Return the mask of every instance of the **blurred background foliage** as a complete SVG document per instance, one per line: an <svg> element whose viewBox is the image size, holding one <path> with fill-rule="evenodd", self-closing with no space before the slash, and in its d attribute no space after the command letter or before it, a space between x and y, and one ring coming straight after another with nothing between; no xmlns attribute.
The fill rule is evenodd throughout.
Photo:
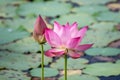
<svg viewBox="0 0 120 80"><path fill-rule="evenodd" d="M77 22L78 24L79 29L85 26L89 26L89 29L84 39L81 44L86 43L94 43L93 47L85 52L82 53L86 53L79 59L74 60L68 57L68 80L74 80L72 79L79 80L120 80L120 0L0 0L0 80L41 80L37 77L40 77L41 71L41 56L39 46L37 42L33 39L32 34L34 24L36 19L38 15L42 16L46 22L47 26L52 29L54 21L56 21L63 25L67 23L68 21L71 25L73 22ZM63 66L64 62L62 58L51 58L45 57L45 75L46 79L44 80L64 80L63 77L63 71L64 67ZM45 50L46 50L50 49L50 47L46 42L45 46Z"/></svg>

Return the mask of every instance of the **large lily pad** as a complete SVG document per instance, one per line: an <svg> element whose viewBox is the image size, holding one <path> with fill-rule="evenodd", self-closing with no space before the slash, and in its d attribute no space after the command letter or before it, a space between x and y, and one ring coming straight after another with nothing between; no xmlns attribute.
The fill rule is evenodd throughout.
<svg viewBox="0 0 120 80"><path fill-rule="evenodd" d="M110 42L120 39L119 35L120 33L120 32L116 31L117 32L109 32L102 30L103 31L99 30L98 31L96 30L97 31L92 30L88 30L90 31L87 31L87 33L81 44L84 43L84 44L89 43L94 43L93 47L103 47L107 46Z"/></svg>
<svg viewBox="0 0 120 80"><path fill-rule="evenodd" d="M81 5L87 5L100 4L106 4L108 2L113 1L117 1L115 0L73 0L71 1Z"/></svg>
<svg viewBox="0 0 120 80"><path fill-rule="evenodd" d="M26 77L28 76L23 73L24 72L19 71L7 70L1 70L0 73L0 79L3 80L30 80L30 77Z"/></svg>
<svg viewBox="0 0 120 80"><path fill-rule="evenodd" d="M32 53L28 55L17 53L11 53L2 51L1 53L0 51L0 66L4 68L12 69L21 70L26 70L30 68L34 68L38 67L41 63L41 54L38 54ZM45 57L45 65L47 65L52 59L47 57Z"/></svg>
<svg viewBox="0 0 120 80"><path fill-rule="evenodd" d="M107 31L112 31L116 28L114 27L116 23L110 22L99 22L101 23L96 23L89 27L90 28L96 31L101 30L99 31L104 31L102 30Z"/></svg>
<svg viewBox="0 0 120 80"><path fill-rule="evenodd" d="M7 6L3 5L5 6L0 6L1 7L0 12L0 16L5 17L12 17L16 16L16 8L18 7L10 6L11 5Z"/></svg>
<svg viewBox="0 0 120 80"><path fill-rule="evenodd" d="M70 59L66 59L68 60L67 69L80 69L85 68L88 62L88 60L83 58L78 59L74 59L68 58ZM62 58L56 61L56 62L51 64L50 66L54 68L60 69L64 69L64 65L63 67L64 63L64 59Z"/></svg>
<svg viewBox="0 0 120 80"><path fill-rule="evenodd" d="M11 28L15 30L18 29L22 28L23 29L27 30L28 32L32 32L33 30L34 24L35 22L35 18L28 18L30 19L26 18L22 19L24 18L15 18L12 20L3 20L5 28L6 27Z"/></svg>
<svg viewBox="0 0 120 80"><path fill-rule="evenodd" d="M118 13L107 11L106 12L102 12L98 15L96 17L97 20L100 21L109 21L116 22L120 22L120 18L119 20L120 16L120 15L119 11ZM112 15L112 16L111 17L111 15Z"/></svg>
<svg viewBox="0 0 120 80"><path fill-rule="evenodd" d="M20 40L15 43L7 44L9 45L0 46L0 49L5 49L16 52L22 52L20 53L27 52L36 52L41 50L40 45L31 37L27 37L29 38L25 38L21 40ZM45 52L46 50L50 49L50 46L47 44L44 45L44 48Z"/></svg>
<svg viewBox="0 0 120 80"><path fill-rule="evenodd" d="M0 28L0 44L3 44L11 42L15 40L20 39L26 37L30 35L28 32L24 31L19 31L15 30L17 31L10 29L12 28Z"/></svg>
<svg viewBox="0 0 120 80"><path fill-rule="evenodd" d="M44 68L44 73L45 71L44 76L47 77L52 77L58 75L59 73L57 69L49 68ZM30 72L31 76L37 77L41 77L42 73L42 69L40 68L34 68L36 69L32 69Z"/></svg>
<svg viewBox="0 0 120 80"><path fill-rule="evenodd" d="M70 75L72 76L67 76L68 80L101 80L97 77L88 75ZM64 80L64 75L63 77L59 78L59 80Z"/></svg>
<svg viewBox="0 0 120 80"><path fill-rule="evenodd" d="M40 64L40 55L38 54L34 54L26 55L18 53L14 53L4 52L0 52L0 65L1 67L10 69L25 70L31 68L38 67Z"/></svg>
<svg viewBox="0 0 120 80"><path fill-rule="evenodd" d="M89 25L95 22L95 19L94 21L93 17L86 13L77 13L79 14L74 14L64 15L59 18L53 20L52 22L53 24L53 21L57 21L61 24L66 24L68 22L72 24L72 23L77 22L78 23L78 27L81 28L81 27Z"/></svg>
<svg viewBox="0 0 120 80"><path fill-rule="evenodd" d="M40 14L46 16L52 16L53 17L58 15L65 14L69 12L70 12L71 5L69 4L61 3L54 1L56 2L43 2L39 3L41 2L37 3L29 3L23 4L19 7L18 12L19 15L24 15L22 16L34 14L35 15L39 15Z"/></svg>
<svg viewBox="0 0 120 80"><path fill-rule="evenodd" d="M114 63L116 64L110 63L93 63L95 64L91 64L86 67L87 68L83 70L83 72L90 75L101 76L106 76L106 77L114 75L119 75L120 73L120 64Z"/></svg>
<svg viewBox="0 0 120 80"><path fill-rule="evenodd" d="M92 15L95 15L100 12L107 11L108 11L108 8L106 6L96 5L85 5L87 6L82 6L75 8L74 7L72 11L78 13L84 12Z"/></svg>
<svg viewBox="0 0 120 80"><path fill-rule="evenodd" d="M120 64L120 60L117 60L116 63Z"/></svg>
<svg viewBox="0 0 120 80"><path fill-rule="evenodd" d="M114 48L90 48L92 49L88 49L86 52L85 50L86 54L94 56L98 55L105 56L114 56L120 54L120 49Z"/></svg>
<svg viewBox="0 0 120 80"><path fill-rule="evenodd" d="M0 0L0 5L4 5L11 4L15 4L18 3L16 4L20 3L18 4L26 2L25 0Z"/></svg>

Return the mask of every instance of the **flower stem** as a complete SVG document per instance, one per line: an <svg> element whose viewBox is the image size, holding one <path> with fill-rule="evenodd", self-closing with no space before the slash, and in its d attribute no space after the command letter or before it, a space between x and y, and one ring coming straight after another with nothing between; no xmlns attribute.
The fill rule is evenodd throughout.
<svg viewBox="0 0 120 80"><path fill-rule="evenodd" d="M42 71L42 75L41 80L44 80L44 51L43 44L39 44L41 45L41 48L42 60L41 59L42 63L41 65Z"/></svg>
<svg viewBox="0 0 120 80"><path fill-rule="evenodd" d="M64 73L64 77L65 79L63 80L67 80L67 54L64 55L65 62L64 69L65 67Z"/></svg>

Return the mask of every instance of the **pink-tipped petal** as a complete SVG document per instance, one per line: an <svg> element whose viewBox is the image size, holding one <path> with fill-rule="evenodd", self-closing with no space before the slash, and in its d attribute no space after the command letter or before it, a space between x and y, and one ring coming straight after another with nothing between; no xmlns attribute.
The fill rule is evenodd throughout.
<svg viewBox="0 0 120 80"><path fill-rule="evenodd" d="M80 45L75 49L79 51L84 51L92 47L93 44L86 44L82 45Z"/></svg>
<svg viewBox="0 0 120 80"><path fill-rule="evenodd" d="M37 16L39 17L37 18L34 26L34 32L38 35L42 35L45 31L45 30L47 27L44 21L41 16Z"/></svg>
<svg viewBox="0 0 120 80"><path fill-rule="evenodd" d="M71 26L70 30L71 36L72 37L74 38L74 36L75 38L78 32L78 27L77 29L78 25L77 22L74 22Z"/></svg>
<svg viewBox="0 0 120 80"><path fill-rule="evenodd" d="M78 53L78 52L71 51L67 54L72 58L75 59L79 58L84 54L81 52Z"/></svg>
<svg viewBox="0 0 120 80"><path fill-rule="evenodd" d="M57 33L58 32L59 32L62 26L57 22L55 20L54 25L53 31Z"/></svg>
<svg viewBox="0 0 120 80"><path fill-rule="evenodd" d="M71 37L69 29L66 27L62 27L60 31L59 30L59 34L57 31L57 33L60 37L62 41L63 44L67 43L68 41Z"/></svg>
<svg viewBox="0 0 120 80"><path fill-rule="evenodd" d="M61 40L58 35L54 32L52 32L54 31L50 29L46 29L45 32L45 37L48 43L53 47L58 47L62 44Z"/></svg>
<svg viewBox="0 0 120 80"><path fill-rule="evenodd" d="M72 38L69 40L68 41L66 45L67 45L67 47L72 49L73 48L74 48L79 45L79 42L81 38L79 37L75 38Z"/></svg>
<svg viewBox="0 0 120 80"><path fill-rule="evenodd" d="M88 26L86 26L81 29L80 30L77 35L78 38L78 36L81 37L81 40L85 35L86 31L88 30Z"/></svg>
<svg viewBox="0 0 120 80"><path fill-rule="evenodd" d="M49 49L51 50L47 50L45 53L46 56L51 57L58 57L64 54L66 52L64 50L56 49Z"/></svg>

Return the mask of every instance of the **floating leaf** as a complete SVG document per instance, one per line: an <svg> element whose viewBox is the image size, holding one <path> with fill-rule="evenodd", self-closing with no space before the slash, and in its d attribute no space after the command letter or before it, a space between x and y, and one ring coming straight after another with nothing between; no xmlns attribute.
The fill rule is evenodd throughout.
<svg viewBox="0 0 120 80"><path fill-rule="evenodd" d="M3 5L5 6L0 6L1 7L0 12L0 16L5 17L12 17L16 16L16 8L18 7L13 6L9 6L11 5L7 6Z"/></svg>
<svg viewBox="0 0 120 80"><path fill-rule="evenodd" d="M65 14L69 12L70 12L71 5L70 4L60 3L55 1L53 2L46 2L32 3L28 3L20 5L19 9L18 10L18 14L21 15L25 16L28 15L32 14L39 15L40 14L46 16L52 16L53 17L58 15Z"/></svg>
<svg viewBox="0 0 120 80"><path fill-rule="evenodd" d="M116 23L110 22L99 22L101 23L96 23L89 27L90 28L96 31L99 30L104 31L102 30L107 31L113 31L114 29L114 27Z"/></svg>
<svg viewBox="0 0 120 80"><path fill-rule="evenodd" d="M3 51L1 52L0 53L0 66L4 68L12 69L21 70L26 70L26 69L38 67L40 64L40 57L42 57L38 54L34 54L26 55L18 53L11 53Z"/></svg>
<svg viewBox="0 0 120 80"><path fill-rule="evenodd" d="M73 0L71 1L81 5L87 5L100 4L106 4L108 2L113 1L117 1L115 0Z"/></svg>
<svg viewBox="0 0 120 80"><path fill-rule="evenodd" d="M0 0L0 5L5 5L18 3L18 4L26 2L25 0Z"/></svg>
<svg viewBox="0 0 120 80"><path fill-rule="evenodd" d="M120 49L115 48L111 48L107 47L108 48L92 48L85 51L86 53L86 54L94 56L98 55L105 56L114 56L120 54Z"/></svg>
<svg viewBox="0 0 120 80"><path fill-rule="evenodd" d="M85 13L81 13L77 14L74 14L64 15L57 19L55 19L51 22L53 23L53 21L57 21L61 24L66 24L69 20L69 24L70 22L71 24L75 22L78 22L78 27L81 28L81 27L89 25L95 22L95 21L92 16L89 15Z"/></svg>
<svg viewBox="0 0 120 80"><path fill-rule="evenodd" d="M23 73L24 72L10 70L1 70L0 73L0 79L3 80L30 80L30 77L26 77L28 76Z"/></svg>
<svg viewBox="0 0 120 80"><path fill-rule="evenodd" d="M90 30L88 31L87 32L87 33L81 44L90 43L94 43L93 47L103 47L107 46L110 42L120 39L119 35L117 34L120 34L120 32L118 31L112 32L108 32L103 30L101 31L102 30L97 31L99 30L93 31L94 30Z"/></svg>
<svg viewBox="0 0 120 80"><path fill-rule="evenodd" d="M11 69L22 70L26 70L30 68L34 68L38 67L41 63L41 54L37 54L33 53L27 55L18 53L10 53L5 51L1 51L0 54L0 65L2 69L2 67L5 68ZM45 63L43 64L47 65L50 61L51 63L52 59L47 57L45 57Z"/></svg>
<svg viewBox="0 0 120 80"><path fill-rule="evenodd" d="M115 62L119 64L120 62L120 60L118 60Z"/></svg>
<svg viewBox="0 0 120 80"><path fill-rule="evenodd" d="M81 13L82 12L87 13L92 15L100 12L107 11L108 11L108 8L106 6L98 5L85 5L87 6L82 6L75 8L74 7L72 11L77 13Z"/></svg>
<svg viewBox="0 0 120 80"><path fill-rule="evenodd" d="M96 19L99 21L109 21L116 22L120 22L120 18L119 20L120 16L120 15L119 11L118 13L107 11L105 12L98 13L100 14L96 16ZM112 15L112 16L111 17L111 15Z"/></svg>
<svg viewBox="0 0 120 80"><path fill-rule="evenodd" d="M9 45L0 46L0 49L5 49L16 52L22 52L20 53L27 52L36 52L40 50L40 45L31 37L27 37L29 38L25 38L21 40L20 40L15 43L7 44ZM47 44L44 45L44 49L45 51L51 48L50 47L48 44Z"/></svg>
<svg viewBox="0 0 120 80"><path fill-rule="evenodd" d="M47 77L52 77L58 75L59 73L57 69L49 68L44 68L44 76ZM34 68L36 69L32 69L30 72L31 76L37 77L41 77L42 71L42 69L40 68Z"/></svg>
<svg viewBox="0 0 120 80"><path fill-rule="evenodd" d="M14 41L15 40L20 39L26 37L30 35L28 32L22 31L15 31L10 28L0 28L0 44L3 44Z"/></svg>
<svg viewBox="0 0 120 80"><path fill-rule="evenodd" d="M81 69L85 67L86 67L86 65L88 62L88 60L83 58L77 59L73 59L69 58L68 61L67 67L68 65L67 69ZM56 62L51 64L50 66L54 68L60 69L64 69L64 65L63 67L64 63L64 59L62 58L56 61Z"/></svg>
<svg viewBox="0 0 120 80"><path fill-rule="evenodd" d="M70 75L69 77L68 75L68 80L101 80L97 77L88 75ZM62 78L59 78L59 80L64 80L64 77L60 77Z"/></svg>
<svg viewBox="0 0 120 80"><path fill-rule="evenodd" d="M28 31L28 32L32 32L33 30L34 25L35 21L35 18L28 18L30 19L26 18L22 19L24 18L15 18L12 20L3 20L4 24L5 27L10 28L14 30L16 30L20 28L22 28Z"/></svg>
<svg viewBox="0 0 120 80"><path fill-rule="evenodd" d="M86 67L87 68L83 70L83 72L90 75L101 76L106 76L106 77L114 75L119 75L120 73L120 64L106 63L93 63L95 64L91 64Z"/></svg>

